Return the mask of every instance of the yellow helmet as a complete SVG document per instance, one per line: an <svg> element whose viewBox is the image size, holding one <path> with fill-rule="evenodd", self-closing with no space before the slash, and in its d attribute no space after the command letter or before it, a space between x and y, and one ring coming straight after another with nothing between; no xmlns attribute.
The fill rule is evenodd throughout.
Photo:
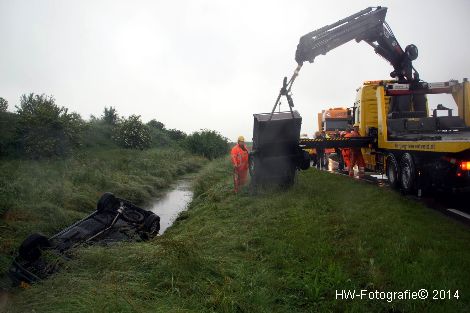
<svg viewBox="0 0 470 313"><path fill-rule="evenodd" d="M360 124L358 123L356 123L352 126L355 127L360 127Z"/></svg>
<svg viewBox="0 0 470 313"><path fill-rule="evenodd" d="M239 136L238 139L239 143L240 141L244 142L245 140L244 136Z"/></svg>

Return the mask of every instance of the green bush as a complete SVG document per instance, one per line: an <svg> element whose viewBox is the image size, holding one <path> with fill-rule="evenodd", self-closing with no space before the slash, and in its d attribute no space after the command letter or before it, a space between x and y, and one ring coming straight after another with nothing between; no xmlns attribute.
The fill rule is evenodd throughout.
<svg viewBox="0 0 470 313"><path fill-rule="evenodd" d="M211 160L218 157L225 155L228 151L228 140L216 131L204 129L187 136L184 142L184 146L192 153L201 155Z"/></svg>
<svg viewBox="0 0 470 313"><path fill-rule="evenodd" d="M113 131L114 126L109 124L102 120L96 119L92 119L86 123L86 127L83 136L83 146L86 147L112 148L117 148L116 144L112 137Z"/></svg>
<svg viewBox="0 0 470 313"><path fill-rule="evenodd" d="M152 144L150 145L153 147L166 147L171 145L172 141L168 134L165 130L163 130L153 127L149 127Z"/></svg>
<svg viewBox="0 0 470 313"><path fill-rule="evenodd" d="M19 118L17 130L19 138L19 142L22 152L28 156L34 158L57 156L62 156L67 154L74 148L80 146L81 140L81 135L85 124L78 113L69 113L65 107L59 107L52 96L38 95L31 93L28 95L22 95L20 99L20 106L17 107Z"/></svg>
<svg viewBox="0 0 470 313"><path fill-rule="evenodd" d="M179 141L184 139L188 136L184 132L176 129L170 129L165 131L167 132L167 133L170 138L175 141Z"/></svg>
<svg viewBox="0 0 470 313"><path fill-rule="evenodd" d="M158 121L154 119L150 120L147 124L150 128L154 128L160 130L165 130L165 125L161 122Z"/></svg>
<svg viewBox="0 0 470 313"><path fill-rule="evenodd" d="M121 119L117 124L113 132L113 137L115 141L120 147L134 149L140 149L142 150L150 147L151 141L150 131L149 127L142 123L140 116L135 115L131 115L126 119Z"/></svg>
<svg viewBox="0 0 470 313"><path fill-rule="evenodd" d="M161 147L168 146L170 145L172 140L171 139L163 123L158 121L154 119L153 119L146 124L150 130L150 132L152 143L152 147Z"/></svg>
<svg viewBox="0 0 470 313"><path fill-rule="evenodd" d="M16 129L18 122L18 115L14 113L6 112L0 112L0 156L12 155L16 150Z"/></svg>

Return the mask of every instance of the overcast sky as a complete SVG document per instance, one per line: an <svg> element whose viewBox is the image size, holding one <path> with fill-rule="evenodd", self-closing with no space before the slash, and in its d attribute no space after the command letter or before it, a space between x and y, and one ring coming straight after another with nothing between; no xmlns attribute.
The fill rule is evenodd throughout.
<svg viewBox="0 0 470 313"><path fill-rule="evenodd" d="M233 141L240 134L252 138L253 114L271 110L284 76L290 76L295 68L294 54L300 35L334 22L367 7L380 5L388 7L387 20L402 47L412 43L418 46L420 57L413 63L423 79L429 82L470 77L470 46L468 38L470 27L470 1L416 1L404 0L382 1L279 1L275 0L255 1L178 0L172 1L12 1L0 0L0 95L9 101L9 110L14 111L21 94L30 92L54 95L58 104L81 114L87 120L91 114L100 116L105 106L115 106L120 115L138 114L145 121L157 119L170 128L177 128L189 133L204 128L215 129ZM356 88L365 80L388 79L392 68L365 43L350 42L304 66L293 88L293 96L297 109L303 117L302 131L312 135L316 127L316 113L327 107L351 106L354 101Z"/></svg>

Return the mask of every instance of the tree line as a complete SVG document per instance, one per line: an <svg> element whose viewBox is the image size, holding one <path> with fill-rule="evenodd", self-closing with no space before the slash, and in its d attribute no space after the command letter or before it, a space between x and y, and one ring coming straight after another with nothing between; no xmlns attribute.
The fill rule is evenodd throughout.
<svg viewBox="0 0 470 313"><path fill-rule="evenodd" d="M216 131L205 129L189 134L177 129L167 129L163 123L154 119L144 124L139 115L132 115L127 117L119 116L115 107L105 107L103 113L100 117L92 116L87 122L77 113L71 112L66 108L57 104L54 97L43 94L29 93L21 96L15 112L8 112L8 102L0 97L0 157L41 159L55 157L65 157L78 149L93 148L104 148L145 149L172 146L177 146L187 150L188 152L201 155L211 159L227 154L228 148L228 140Z"/></svg>

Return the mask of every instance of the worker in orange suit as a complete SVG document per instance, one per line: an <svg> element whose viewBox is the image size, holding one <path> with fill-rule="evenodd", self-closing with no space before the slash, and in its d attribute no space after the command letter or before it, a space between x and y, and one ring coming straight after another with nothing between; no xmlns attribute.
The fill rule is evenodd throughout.
<svg viewBox="0 0 470 313"><path fill-rule="evenodd" d="M358 167L359 172L359 176L361 179L364 175L364 173L365 163L362 155L361 148L350 148L350 156L349 154L350 161L349 172L349 176L354 177L354 166L357 165ZM345 137L360 137L359 130L359 125L357 122L353 127L353 131L348 134L345 135Z"/></svg>
<svg viewBox="0 0 470 313"><path fill-rule="evenodd" d="M231 161L233 166L234 172L234 190L236 194L239 191L240 187L244 185L247 179L248 165L248 150L245 144L245 140L243 136L239 136L238 139L237 145L234 146L231 151Z"/></svg>
<svg viewBox="0 0 470 313"><path fill-rule="evenodd" d="M348 148L340 148L341 152L344 163L344 171L348 171L349 173L350 161L350 149ZM349 132L341 132L340 135L340 137L347 137L345 136L349 134ZM350 137L349 135L348 137Z"/></svg>

